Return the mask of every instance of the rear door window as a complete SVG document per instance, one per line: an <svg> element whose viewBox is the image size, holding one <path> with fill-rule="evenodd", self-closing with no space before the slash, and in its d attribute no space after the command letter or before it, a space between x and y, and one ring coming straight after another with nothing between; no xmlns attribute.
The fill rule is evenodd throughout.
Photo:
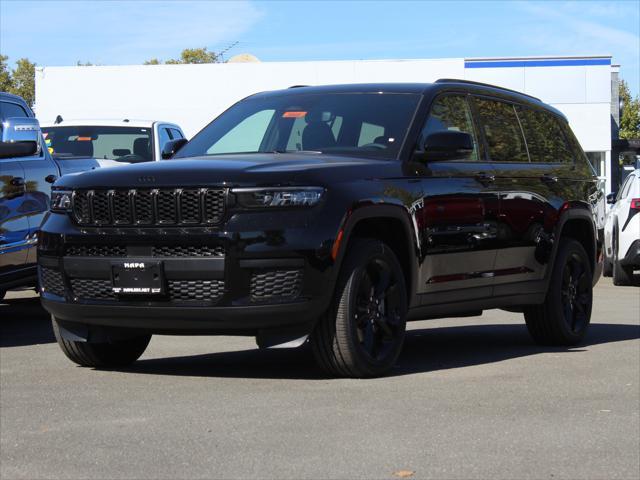
<svg viewBox="0 0 640 480"><path fill-rule="evenodd" d="M527 149L518 118L513 105L505 102L483 98L474 98L476 103L481 122L481 127L487 146L490 159L497 162L529 162Z"/></svg>

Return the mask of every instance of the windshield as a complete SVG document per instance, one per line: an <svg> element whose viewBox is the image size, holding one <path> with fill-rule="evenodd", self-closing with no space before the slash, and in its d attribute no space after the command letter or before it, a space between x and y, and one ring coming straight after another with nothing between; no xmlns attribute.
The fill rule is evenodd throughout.
<svg viewBox="0 0 640 480"><path fill-rule="evenodd" d="M341 93L337 94L289 94L277 96L250 98L236 104L207 126L179 151L175 158L243 153L294 152L311 152L355 155L391 159L396 159L421 96L415 94Z"/></svg>
<svg viewBox="0 0 640 480"><path fill-rule="evenodd" d="M151 148L151 128L129 127L94 126L58 126L56 127L46 127L42 129L47 145L53 155L64 157L92 157L98 159L106 159L132 163L154 160Z"/></svg>

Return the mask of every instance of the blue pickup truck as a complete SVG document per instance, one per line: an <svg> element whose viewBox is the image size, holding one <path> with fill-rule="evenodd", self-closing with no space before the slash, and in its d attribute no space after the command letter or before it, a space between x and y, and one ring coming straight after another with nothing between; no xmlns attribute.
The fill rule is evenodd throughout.
<svg viewBox="0 0 640 480"><path fill-rule="evenodd" d="M60 176L88 170L100 166L95 159L53 159L49 152L38 123L33 112L22 98L5 92L0 92L0 271L0 300L9 288L35 286L36 282L36 245L37 233L43 218L49 209L50 191L51 184Z"/></svg>

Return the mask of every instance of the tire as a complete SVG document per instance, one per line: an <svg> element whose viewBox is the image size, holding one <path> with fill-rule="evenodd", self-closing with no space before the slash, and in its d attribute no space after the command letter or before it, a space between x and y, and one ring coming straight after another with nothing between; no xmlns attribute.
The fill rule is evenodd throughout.
<svg viewBox="0 0 640 480"><path fill-rule="evenodd" d="M111 341L102 343L73 341L64 339L60 333L58 323L56 319L52 316L52 324L55 337L60 348L69 359L82 367L105 368L122 367L130 365L134 362L142 355L149 343L152 335L143 335L124 340Z"/></svg>
<svg viewBox="0 0 640 480"><path fill-rule="evenodd" d="M524 308L524 314L527 327L531 335L536 342L543 345L575 345L581 342L587 332L590 321L593 300L591 263L584 249L580 243L570 238L561 238L559 248L553 268L549 289L543 304Z"/></svg>
<svg viewBox="0 0 640 480"><path fill-rule="evenodd" d="M349 250L339 275L333 302L328 312L321 317L311 336L311 346L316 361L325 372L333 376L359 378L377 377L385 374L393 367L402 348L406 329L407 295L404 276L400 263L391 249L380 240L355 238L349 245Z"/></svg>
<svg viewBox="0 0 640 480"><path fill-rule="evenodd" d="M603 276L606 277L612 277L613 271L612 261L605 257L603 261Z"/></svg>
<svg viewBox="0 0 640 480"><path fill-rule="evenodd" d="M632 278L633 272L629 268L622 266L619 260L619 254L618 235L615 235L612 242L613 257L612 264L612 271L613 281L614 285L618 286L622 286L631 285L633 282Z"/></svg>

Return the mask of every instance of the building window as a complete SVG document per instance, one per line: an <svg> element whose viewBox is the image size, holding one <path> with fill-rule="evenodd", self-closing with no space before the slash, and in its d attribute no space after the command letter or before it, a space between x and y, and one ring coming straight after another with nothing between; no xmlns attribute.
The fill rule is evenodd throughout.
<svg viewBox="0 0 640 480"><path fill-rule="evenodd" d="M606 156L606 152L599 151L601 152L585 152L588 159L595 171L598 176L602 176Z"/></svg>

